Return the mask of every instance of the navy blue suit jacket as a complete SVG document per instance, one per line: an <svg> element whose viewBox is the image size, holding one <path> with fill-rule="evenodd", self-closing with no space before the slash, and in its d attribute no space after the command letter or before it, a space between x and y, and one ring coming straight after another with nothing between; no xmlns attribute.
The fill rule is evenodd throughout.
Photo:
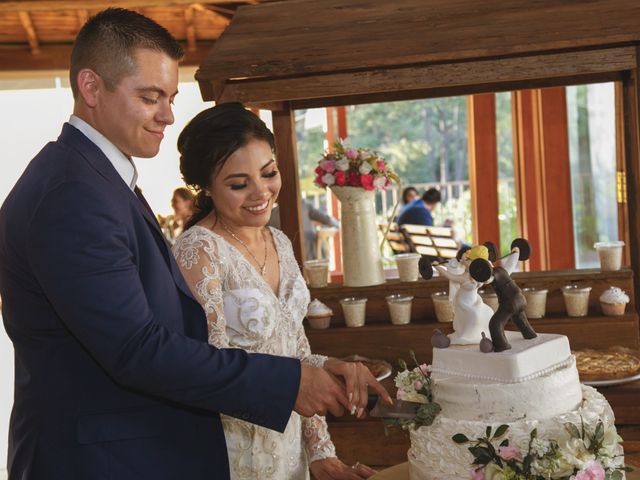
<svg viewBox="0 0 640 480"><path fill-rule="evenodd" d="M429 226L433 226L434 223L433 218L428 208L426 208L424 201L420 198L411 202L403 207L400 213L397 221L398 225L408 224L412 224Z"/></svg>
<svg viewBox="0 0 640 480"><path fill-rule="evenodd" d="M49 144L33 159L0 209L0 292L2 296L4 325L15 347L15 398L10 425L8 467L10 480L45 479L77 480L111 479L124 480L223 479L229 477L226 447L218 411L282 432L286 426L299 388L300 366L299 360L247 353L237 349L217 349L208 345L204 312L189 292L157 223L98 148L75 128L66 123L58 140Z"/></svg>

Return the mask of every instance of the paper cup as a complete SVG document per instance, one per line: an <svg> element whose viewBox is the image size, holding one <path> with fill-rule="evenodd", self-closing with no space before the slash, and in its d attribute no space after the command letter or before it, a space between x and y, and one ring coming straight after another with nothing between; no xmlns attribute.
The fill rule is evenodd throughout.
<svg viewBox="0 0 640 480"><path fill-rule="evenodd" d="M307 275L309 286L315 288L324 287L328 285L329 265L329 261L324 259L319 260L309 260L304 262L304 265Z"/></svg>
<svg viewBox="0 0 640 480"><path fill-rule="evenodd" d="M606 271L611 271L620 270L622 262L622 249L624 245L624 241L614 241L610 242L598 242L594 244L600 260L601 270Z"/></svg>
<svg viewBox="0 0 640 480"><path fill-rule="evenodd" d="M543 318L546 313L546 302L548 289L524 288L522 292L526 299L527 303L525 313L529 319Z"/></svg>
<svg viewBox="0 0 640 480"><path fill-rule="evenodd" d="M479 290L478 292L482 299L484 303L488 305L494 312L497 311L499 304L497 294L494 292L483 290Z"/></svg>
<svg viewBox="0 0 640 480"><path fill-rule="evenodd" d="M411 311L413 296L398 294L386 296L387 303L390 313L391 322L395 325L402 325L410 323L411 315Z"/></svg>
<svg viewBox="0 0 640 480"><path fill-rule="evenodd" d="M586 316L588 312L589 298L591 287L580 287L577 285L569 285L562 288L563 295L567 312L568 315L572 317L579 317Z"/></svg>
<svg viewBox="0 0 640 480"><path fill-rule="evenodd" d="M344 298L340 300L344 315L345 323L347 327L362 327L365 323L366 304L367 300L366 298L361 298L352 297L348 298Z"/></svg>
<svg viewBox="0 0 640 480"><path fill-rule="evenodd" d="M396 263L400 280L406 282L417 281L419 277L419 267L418 265L421 255L417 253L405 253L396 255L395 256Z"/></svg>
<svg viewBox="0 0 640 480"><path fill-rule="evenodd" d="M449 299L448 292L438 292L432 294L431 297L434 307L436 318L438 322L445 323L453 322L454 316L454 312L452 303Z"/></svg>

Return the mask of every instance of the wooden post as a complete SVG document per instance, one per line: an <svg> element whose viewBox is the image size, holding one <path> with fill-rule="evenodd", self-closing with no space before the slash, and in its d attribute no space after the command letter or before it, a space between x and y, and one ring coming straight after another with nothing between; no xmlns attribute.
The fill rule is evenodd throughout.
<svg viewBox="0 0 640 480"><path fill-rule="evenodd" d="M326 107L327 128L326 137L329 151L333 152L333 145L339 135L335 135L337 130L335 117L336 107ZM343 231L339 230L337 235L334 239L335 270L334 274L337 280L342 273L341 237ZM338 220L341 220L340 214L339 201L330 189L326 193L331 196L331 211L328 213ZM346 116L344 120L346 126ZM341 108L344 110L344 107L338 107Z"/></svg>
<svg viewBox="0 0 640 480"><path fill-rule="evenodd" d="M639 121L638 100L640 96L640 83L638 77L638 65L640 65L640 49L636 48L636 66L623 81L624 142L625 148L626 174L628 207L629 219L629 229L631 266L637 278L638 272L640 272L640 223L638 219L639 212L638 195L640 191L640 140L638 135ZM640 300L640 281L634 281L636 302Z"/></svg>
<svg viewBox="0 0 640 480"><path fill-rule="evenodd" d="M531 271L548 270L548 256L543 213L543 201L542 156L537 117L539 113L534 101L534 92L530 90L521 90L512 93L512 109L514 150L514 173L516 190L517 206L518 232L531 243L532 254L528 262L524 262L524 267Z"/></svg>
<svg viewBox="0 0 640 480"><path fill-rule="evenodd" d="M471 203L474 243L494 242L500 252L500 231L498 217L498 173L496 127L495 94L488 94L474 95L467 97L468 112L469 152L469 174L471 197Z"/></svg>
<svg viewBox="0 0 640 480"><path fill-rule="evenodd" d="M549 269L568 269L575 268L574 234L573 227L570 165L569 154L566 96L564 87L557 87L538 90L533 94L537 97L537 103L539 111L539 124L542 158L543 200L544 231L546 235L547 253L547 264Z"/></svg>
<svg viewBox="0 0 640 480"><path fill-rule="evenodd" d="M288 101L282 110L276 110L272 111L273 127L276 144L276 151L282 182L282 188L279 195L281 229L288 236L292 243L295 256L301 266L304 260L303 237L302 230L299 181L294 113Z"/></svg>
<svg viewBox="0 0 640 480"><path fill-rule="evenodd" d="M615 84L615 124L616 146L616 191L618 227L618 239L625 241L622 261L624 265L628 265L630 261L629 216L628 206L626 182L627 173L625 156L624 107L623 85L618 80Z"/></svg>

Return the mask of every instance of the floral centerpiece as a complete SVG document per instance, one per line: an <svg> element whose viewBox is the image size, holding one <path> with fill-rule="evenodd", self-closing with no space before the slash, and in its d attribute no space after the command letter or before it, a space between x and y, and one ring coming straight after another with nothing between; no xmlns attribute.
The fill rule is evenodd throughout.
<svg viewBox="0 0 640 480"><path fill-rule="evenodd" d="M622 440L617 434L614 428L606 428L601 420L593 427L583 424L566 423L563 437L555 439L539 439L536 428L531 431L527 447L523 449L511 444L507 436L509 425L501 425L493 432L491 426L487 427L485 436L472 441L463 434L457 434L452 437L453 441L459 444L472 444L468 449L474 458L470 478L474 480L540 480L549 479L572 480L623 480L623 472L632 470L623 464L620 444Z"/></svg>
<svg viewBox="0 0 640 480"><path fill-rule="evenodd" d="M368 191L377 189L384 190L393 181L399 184L399 178L389 167L386 160L370 149L346 147L342 142L334 142L334 152L326 152L315 170L315 184L322 188L327 187L340 186L361 187Z"/></svg>
<svg viewBox="0 0 640 480"><path fill-rule="evenodd" d="M375 207L375 190L385 190L392 181L399 183L399 178L390 168L382 157L370 149L346 147L342 142L335 142L334 151L325 153L319 162L315 172L315 184L322 188L329 187L341 202L341 232L344 286L365 286L381 284L385 281L380 252Z"/></svg>

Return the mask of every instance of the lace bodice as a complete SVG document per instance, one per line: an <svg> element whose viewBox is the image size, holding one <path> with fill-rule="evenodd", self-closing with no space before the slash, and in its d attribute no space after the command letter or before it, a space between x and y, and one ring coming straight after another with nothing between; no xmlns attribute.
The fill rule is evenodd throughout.
<svg viewBox="0 0 640 480"><path fill-rule="evenodd" d="M303 361L321 367L327 357L311 354L302 323L310 300L309 292L301 275L288 238L279 230L271 229L279 261L280 278L277 296L264 279L236 248L219 235L204 227L194 226L180 236L173 247L174 255L194 295L205 311L208 325L209 343L218 347L242 348L248 351L299 358ZM308 463L318 459L335 456L335 449L330 439L324 417L302 418L294 412L284 433L282 434L229 417L222 417L229 454L232 478L245 479L261 478L292 479L308 478Z"/></svg>

